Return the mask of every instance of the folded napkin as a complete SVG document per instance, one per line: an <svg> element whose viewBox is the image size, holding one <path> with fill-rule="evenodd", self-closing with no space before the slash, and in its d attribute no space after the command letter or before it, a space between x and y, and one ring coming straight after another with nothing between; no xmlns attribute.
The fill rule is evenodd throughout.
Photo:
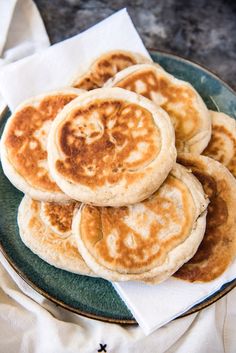
<svg viewBox="0 0 236 353"><path fill-rule="evenodd" d="M32 54L49 46L50 44L45 28L36 6L31 0L4 0L0 2L0 12L1 16L0 27L0 68L4 65L15 61ZM0 115L6 105L6 104L0 94Z"/></svg>
<svg viewBox="0 0 236 353"><path fill-rule="evenodd" d="M126 282L114 283L114 286L127 305L146 335L147 335L185 312L196 304L202 301L221 288L222 285L233 280L236 276L236 259L225 273L215 280L208 283L189 283L172 277L166 281L160 284L151 286L146 284L134 282Z"/></svg>
<svg viewBox="0 0 236 353"><path fill-rule="evenodd" d="M12 110L24 99L36 94L68 85L76 76L78 72L85 72L94 59L106 51L118 49L125 50L131 50L144 55L149 55L136 31L126 10L121 10L83 33L53 46L46 50L7 66L0 71L0 90ZM154 330L170 321L217 290L225 283L230 281L235 277L236 269L236 261L220 278L207 284L191 284L175 279L170 279L162 284L153 286L133 282L123 283L114 283L115 288L123 299L146 334L150 334Z"/></svg>
<svg viewBox="0 0 236 353"><path fill-rule="evenodd" d="M22 100L41 93L47 91L64 87L68 85L77 77L78 73L84 73L93 61L104 52L117 49L127 50L131 50L144 55L149 56L149 55L132 23L132 22L125 9L119 12L94 26L88 30L67 40L52 46L46 50L4 67L0 72L0 90L12 111Z"/></svg>

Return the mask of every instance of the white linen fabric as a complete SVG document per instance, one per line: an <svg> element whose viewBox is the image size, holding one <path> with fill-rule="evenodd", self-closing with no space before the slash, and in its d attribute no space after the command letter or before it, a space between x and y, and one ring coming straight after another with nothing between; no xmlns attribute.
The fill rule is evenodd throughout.
<svg viewBox="0 0 236 353"><path fill-rule="evenodd" d="M126 303L132 313L143 330L147 335L169 322L192 307L193 305L202 301L222 287L223 284L231 281L235 278L236 272L236 259L231 266L219 277L215 280L207 283L190 283L172 277L166 281L157 285L151 286L143 283L131 282L124 282L114 283L115 288Z"/></svg>
<svg viewBox="0 0 236 353"><path fill-rule="evenodd" d="M55 305L37 293L22 280L7 263L0 253L0 260L7 270L7 272L0 263L0 352L16 353L73 353L77 352L88 353L98 352L104 346L107 353L185 353L234 353L236 346L236 337L235 333L236 321L236 311L235 307L236 295L236 289L209 307L199 312L183 318L175 320L168 324L163 326L148 336L144 334L139 326L122 326L115 324L106 323L86 318L69 312Z"/></svg>
<svg viewBox="0 0 236 353"><path fill-rule="evenodd" d="M49 39L40 15L37 8L32 0L0 0L0 14L1 18L0 23L0 68L4 65L16 61L48 47L50 44ZM7 104L4 101L2 96L0 94L0 114Z"/></svg>
<svg viewBox="0 0 236 353"><path fill-rule="evenodd" d="M1 16L0 27L0 53L1 57L0 62L1 65L15 61L23 58L48 47L50 44L49 39L40 15L37 8L32 0L4 0L0 2L0 12Z"/></svg>
<svg viewBox="0 0 236 353"><path fill-rule="evenodd" d="M161 296L157 297L160 287L154 285L152 293L151 286L131 283L126 287L118 289L146 333L150 335L146 339L140 327L122 327L118 325L108 324L89 319L83 318L59 308L31 289L23 280L18 277L1 254L0 261L4 267L0 266L0 352L73 352L77 351L86 352L93 352L100 349L99 344L107 344L107 352L194 352L224 352L231 352L232 347L236 348L234 335L232 329L235 323L235 311L230 298L228 308L226 298L200 313L165 324L188 308L190 304L180 307L174 306L175 310L165 312L165 305L172 306L175 300L184 294L180 291L175 296L175 288L167 286ZM0 74L0 85L7 103L13 108L22 99L34 94L63 85L65 78L71 79L78 68L78 61L81 70L96 56L107 50L111 50L116 48L136 51L144 55L148 55L126 11L122 10L89 30L62 43L56 45L40 53L3 67ZM19 58L13 48L25 48L17 34L10 35L12 26L10 21L14 16L16 6L28 4L28 9L24 13L33 17L38 15L37 10L30 0L10 2L5 18L5 26L1 25L0 30L14 38L18 38L11 49L7 39L3 42L1 36L2 59L11 61ZM27 28L34 29L33 23L40 24L38 33L29 40L29 52L23 50L18 52L29 54L36 48L47 46L48 40L44 35L43 25L41 20L32 21L32 25ZM200 297L192 299L196 302L208 294L206 286ZM119 36L112 35L114 28L119 28ZM97 44L99 38L103 38L103 44ZM153 330L164 325L154 333L150 334ZM142 300L151 296L153 300ZM22 42L27 37L22 36ZM6 273L5 267L11 276ZM91 52L91 47L96 49Z"/></svg>

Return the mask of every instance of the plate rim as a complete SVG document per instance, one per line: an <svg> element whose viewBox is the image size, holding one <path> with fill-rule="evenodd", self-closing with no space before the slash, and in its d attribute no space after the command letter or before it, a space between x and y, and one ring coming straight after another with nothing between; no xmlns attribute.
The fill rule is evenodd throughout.
<svg viewBox="0 0 236 353"><path fill-rule="evenodd" d="M0 244L0 250L7 262L20 277L33 289L41 295L55 304L63 308L64 309L84 317L94 319L100 321L125 325L137 325L137 321L134 319L121 319L111 318L97 314L93 314L79 309L74 308L60 300L56 299L44 290L39 287L32 282L23 271L21 271L15 263L11 259L6 252L1 243ZM214 293L199 303L193 306L184 313L173 319L176 320L188 316L201 310L206 308L212 304L216 302L236 287L236 278L231 281L224 284ZM203 71L212 76L222 84L236 96L236 91L227 83L222 79L216 73L193 60L190 60L180 55L171 53L167 51L163 50L157 50L149 47L148 52L151 54L160 53L174 58L185 62L198 68ZM6 107L0 114L0 121L7 111ZM221 288L226 285L226 286L222 291ZM35 299L29 297L33 300Z"/></svg>
<svg viewBox="0 0 236 353"><path fill-rule="evenodd" d="M207 68L204 64L201 64L196 61L191 59L191 60L186 57L182 56L178 54L174 54L165 50L158 50L151 48L149 48L148 51L150 54L155 53L153 54L158 53L162 54L167 55L176 59L181 59L181 61L185 62L194 66L200 69L208 74L210 73L211 75L212 76L219 81L228 89L235 95L236 95L236 89L235 89L223 79L212 69Z"/></svg>

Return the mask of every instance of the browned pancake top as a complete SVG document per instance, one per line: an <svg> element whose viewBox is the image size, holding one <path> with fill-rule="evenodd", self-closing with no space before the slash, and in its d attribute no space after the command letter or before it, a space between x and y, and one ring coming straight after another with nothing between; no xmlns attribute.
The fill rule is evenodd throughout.
<svg viewBox="0 0 236 353"><path fill-rule="evenodd" d="M10 162L21 176L31 185L36 188L47 191L54 192L60 191L60 190L50 176L46 167L47 161L46 141L50 124L60 110L73 99L77 96L69 93L64 95L56 95L45 98L36 106L29 104L21 109L15 114L7 133L6 141L7 155Z"/></svg>
<svg viewBox="0 0 236 353"><path fill-rule="evenodd" d="M230 190L228 182L224 178L219 176L215 177L207 173L207 166L196 161L190 161L180 158L179 162L186 166L190 166L192 171L202 184L205 192L209 198L210 202L207 215L206 223L206 231L203 239L195 255L174 274L174 276L191 282L198 281L208 282L214 279L221 275L232 261L232 260L235 255L235 243L236 235L235 218L232 214L232 204L230 210L227 204L230 202L232 190Z"/></svg>
<svg viewBox="0 0 236 353"><path fill-rule="evenodd" d="M82 260L82 258L77 248L75 241L72 241L71 236L65 237L67 238L62 237L62 233L65 233L71 230L71 225L73 213L76 203L72 202L71 204L60 205L55 203L43 203L46 207L46 213L48 217L48 222L46 223L44 219L40 215L41 203L35 200L31 200L32 215L28 225L31 230L33 230L32 234L36 240L37 238L41 245L41 248L47 251L52 251L60 256L61 253L65 256L73 258L78 258ZM58 229L60 232L53 231L53 229ZM52 228L47 224L51 222Z"/></svg>
<svg viewBox="0 0 236 353"><path fill-rule="evenodd" d="M220 162L228 168L232 174L236 177L236 139L235 135L222 125L212 124L212 133L210 142L206 148L203 152L203 154L212 158Z"/></svg>
<svg viewBox="0 0 236 353"><path fill-rule="evenodd" d="M103 100L102 99L93 102L83 107L72 110L58 128L58 145L65 157L56 161L56 168L59 173L73 182L89 186L91 188L101 187L107 183L113 184L122 180L128 184L134 182L137 178L141 178L143 174L142 169L150 164L157 156L160 150L161 144L160 133L153 120L152 114L147 110L140 106L119 100Z"/></svg>
<svg viewBox="0 0 236 353"><path fill-rule="evenodd" d="M178 148L178 141L182 142L188 140L196 134L200 127L200 120L199 113L193 103L196 98L194 91L187 86L183 85L178 85L163 74L158 75L151 69L143 69L142 67L141 71L130 73L127 77L120 80L116 85L117 86L140 94L156 102L156 95L159 94L162 96L162 100L158 103L168 112L174 126L176 134L176 144Z"/></svg>
<svg viewBox="0 0 236 353"><path fill-rule="evenodd" d="M81 214L80 233L82 239L89 252L104 266L125 273L138 273L152 268L156 265L162 264L166 258L168 252L184 241L189 235L194 222L194 206L192 197L186 185L179 180L172 176L169 176L159 190L150 198L138 204L129 207L115 208L106 207L100 208L87 205L83 207Z"/></svg>
<svg viewBox="0 0 236 353"><path fill-rule="evenodd" d="M137 64L137 60L135 58L132 54L124 53L118 51L117 53L110 53L103 56L94 63L91 68L90 71L79 80L78 80L74 86L77 88L89 90L97 88L102 87L107 80L112 77L118 72L132 65Z"/></svg>
<svg viewBox="0 0 236 353"><path fill-rule="evenodd" d="M71 202L68 204L51 203L53 202L49 203L44 203L44 212L53 227L57 228L60 232L67 232L71 230L72 219L74 210L76 204L75 202Z"/></svg>

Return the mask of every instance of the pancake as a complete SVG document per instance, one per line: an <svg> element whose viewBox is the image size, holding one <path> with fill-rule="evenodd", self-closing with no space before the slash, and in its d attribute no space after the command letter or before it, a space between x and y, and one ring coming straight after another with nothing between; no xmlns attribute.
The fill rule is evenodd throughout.
<svg viewBox="0 0 236 353"><path fill-rule="evenodd" d="M153 283L160 283L172 275L183 263L193 256L202 239L205 229L206 208L208 203L204 195L201 185L193 175L180 165L176 165L160 188L151 197L140 203L121 208L99 207L88 205L82 205L73 218L72 231L76 239L79 250L88 266L99 276L109 280L120 281L134 280L141 281L149 281Z"/></svg>
<svg viewBox="0 0 236 353"><path fill-rule="evenodd" d="M204 151L203 150L203 155L210 157L220 162L228 168L232 174L236 177L236 120L227 115L223 113L219 112L210 111L211 116L212 120L212 134L211 139L208 145Z"/></svg>
<svg viewBox="0 0 236 353"><path fill-rule="evenodd" d="M54 179L59 186L68 196L79 201L100 206L121 206L138 202L151 195L164 181L175 162L176 156L176 151L174 143L174 131L167 113L145 98L134 93L118 88L103 88L86 92L65 107L53 122L48 139L48 159L50 171Z"/></svg>
<svg viewBox="0 0 236 353"><path fill-rule="evenodd" d="M3 170L5 174L15 187L36 200L60 202L69 199L59 188L53 180L48 170L47 155L46 147L48 133L53 120L61 109L72 100L76 98L83 91L72 88L47 93L30 99L21 104L11 116L8 120L3 133L1 141L1 158Z"/></svg>
<svg viewBox="0 0 236 353"><path fill-rule="evenodd" d="M190 152L200 154L208 144L211 134L211 122L209 113L202 99L195 89L189 83L177 79L155 64L144 64L130 67L118 73L106 83L106 87L119 87L133 91L148 98L168 112L175 129L176 139L176 145L178 152Z"/></svg>
<svg viewBox="0 0 236 353"><path fill-rule="evenodd" d="M184 265L174 275L175 277L192 282L207 282L215 279L223 273L231 263L236 254L236 215L235 211L236 207L236 181L230 172L221 164L208 157L184 154L179 157L179 162L192 170L194 174L202 184L205 192L209 196L210 202L208 209L206 231L202 242L198 250L191 260Z"/></svg>
<svg viewBox="0 0 236 353"><path fill-rule="evenodd" d="M61 269L80 274L88 275L92 275L92 271L88 268L80 254L76 245L76 243L71 231L71 223L74 211L79 205L75 202L71 202L63 204L53 203L54 202L48 203L36 201L27 196L24 196L18 210L18 225L21 239L28 248L45 261L54 266Z"/></svg>
<svg viewBox="0 0 236 353"><path fill-rule="evenodd" d="M93 62L91 66L85 74L81 75L73 82L72 86L83 89L88 90L97 88L102 87L107 80L112 77L118 72L132 65L144 63L150 63L151 59L140 54L132 52L120 50L113 51L107 52L99 57Z"/></svg>

